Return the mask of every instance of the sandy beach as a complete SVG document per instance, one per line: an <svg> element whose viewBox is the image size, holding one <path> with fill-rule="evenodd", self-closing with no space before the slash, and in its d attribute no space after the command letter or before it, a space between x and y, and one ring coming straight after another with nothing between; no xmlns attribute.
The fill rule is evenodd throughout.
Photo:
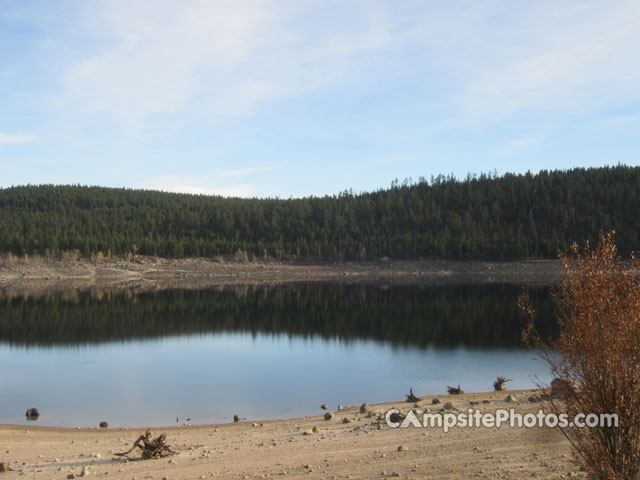
<svg viewBox="0 0 640 480"><path fill-rule="evenodd" d="M128 449L144 429L67 429L30 426L0 426L0 462L5 462L12 470L1 474L3 478L66 479L68 475L103 476L126 479L271 478L402 478L413 479L426 478L449 479L485 478L518 479L528 478L549 479L584 476L572 459L569 445L558 429L540 428L455 428L446 432L437 428L389 428L381 416L389 409L438 412L446 402L451 402L458 411L466 412L470 408L490 413L500 408L514 408L518 413L537 412L545 404L528 401L534 390L523 390L423 397L417 405L401 401L369 406L371 413L361 414L359 405L337 411L337 406L328 406L336 416L327 422L323 417L324 412L318 404L318 416L262 422L256 418L233 424L171 427L151 430L154 436L166 432L167 442L177 453L171 457L152 460L129 460L113 455ZM507 395L515 395L516 402L506 402ZM432 404L432 398L438 398L442 403Z"/></svg>

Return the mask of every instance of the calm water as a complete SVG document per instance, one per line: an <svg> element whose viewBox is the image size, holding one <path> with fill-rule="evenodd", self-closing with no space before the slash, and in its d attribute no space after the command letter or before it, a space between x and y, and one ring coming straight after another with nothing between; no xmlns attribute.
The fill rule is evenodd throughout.
<svg viewBox="0 0 640 480"><path fill-rule="evenodd" d="M175 424L176 417L194 424L230 421L234 414L255 420L319 414L319 404L346 405L402 399L411 386L417 395L445 394L444 384L461 384L466 391L489 390L496 374L513 378L510 388L531 388L535 382L534 375L547 380L546 368L518 343L523 322L515 307L519 286L466 286L382 288L301 286L145 293L78 292L34 298L2 297L0 306L0 423L26 424L25 409L36 406L41 412L38 425L94 426L104 419L112 426L154 426ZM540 317L539 329L543 335L553 335L551 302L546 288L529 291Z"/></svg>

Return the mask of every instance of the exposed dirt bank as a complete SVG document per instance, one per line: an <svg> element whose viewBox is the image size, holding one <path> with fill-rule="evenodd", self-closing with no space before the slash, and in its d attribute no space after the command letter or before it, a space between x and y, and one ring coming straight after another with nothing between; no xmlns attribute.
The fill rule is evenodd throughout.
<svg viewBox="0 0 640 480"><path fill-rule="evenodd" d="M387 285L509 283L536 285L546 285L554 283L562 271L559 261L527 261L505 262L405 261L309 264L297 263L241 263L219 262L206 259L185 259L175 260L146 258L130 261L119 260L95 263L87 261L72 262L35 260L4 262L0 263L0 289L21 291L60 290L75 288L137 287L143 290L170 288L204 288L216 285L306 283L362 284Z"/></svg>

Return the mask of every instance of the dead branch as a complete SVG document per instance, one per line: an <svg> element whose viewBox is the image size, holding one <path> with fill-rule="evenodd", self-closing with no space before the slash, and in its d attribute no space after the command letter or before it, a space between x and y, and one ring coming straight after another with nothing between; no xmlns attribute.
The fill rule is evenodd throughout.
<svg viewBox="0 0 640 480"><path fill-rule="evenodd" d="M166 444L166 434L164 433L160 434L157 438L153 439L151 437L151 433L148 429L145 434L139 436L130 449L125 452L119 453L115 453L115 455L122 456L127 456L137 447L142 450L141 457L142 460L160 458L176 454L177 452L171 450L170 446Z"/></svg>

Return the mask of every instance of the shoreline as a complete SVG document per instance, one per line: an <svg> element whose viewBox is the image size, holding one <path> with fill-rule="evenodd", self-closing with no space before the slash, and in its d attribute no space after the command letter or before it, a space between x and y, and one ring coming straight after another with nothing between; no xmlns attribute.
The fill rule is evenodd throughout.
<svg viewBox="0 0 640 480"><path fill-rule="evenodd" d="M378 285L383 286L406 285L489 284L496 283L542 286L555 284L562 270L559 260L527 260L504 262L431 260L427 261L384 261L329 263L316 263L256 262L252 263L224 262L201 258L180 259L176 260L151 257L141 257L133 261L117 260L99 262L81 261L48 261L43 259L17 260L0 262L0 291L22 293L98 288L122 289L135 288L142 291L168 289L196 289L229 285L278 285L304 283L347 285Z"/></svg>
<svg viewBox="0 0 640 480"><path fill-rule="evenodd" d="M560 478L583 475L572 461L569 444L558 429L540 428L453 428L446 433L437 428L389 428L384 421L384 412L394 406L404 413L408 410L438 412L446 402L452 402L458 412L466 412L470 407L489 414L500 408L512 408L523 414L539 410L544 405L527 400L537 389L424 396L417 404L400 401L369 405L369 413L359 414L359 406L341 410L329 409L335 416L332 420L324 421L319 404L317 416L265 421L251 420L234 423L155 428L150 431L154 437L163 432L167 434L167 443L178 453L168 458L140 461L114 456L115 452L126 451L145 429L75 429L71 428L0 425L3 446L0 457L13 471L7 474L28 475L35 479L65 478L69 475L81 476L84 468L86 474L119 478L309 478L455 478ZM512 403L506 400L508 394L517 397ZM441 404L433 405L432 398L438 398Z"/></svg>
<svg viewBox="0 0 640 480"><path fill-rule="evenodd" d="M263 419L257 418L242 418L237 423L232 420L226 422L212 423L204 423L172 424L153 426L130 426L101 428L97 425L88 427L45 425L38 425L36 420L27 424L0 423L0 431L4 428L22 428L26 430L32 430L41 429L64 432L81 431L137 431L149 429L154 430L174 430L179 431L184 429L205 428L219 428L226 425L262 423L293 422L301 422L320 418L327 412L339 414L357 413L361 404L353 405L340 405L341 409L333 408L330 404L328 410L322 409L319 404L316 409L321 413L303 416L284 416L280 418ZM434 398L441 400L440 407L450 399L473 399L477 397L486 398L493 398L502 394L506 397L511 394L520 395L524 394L531 395L543 392L542 388L527 388L498 391L467 392L458 395L442 394L430 394L419 397L421 407L428 406ZM403 408L413 407L414 403L401 399L376 403L366 403L372 411L399 405Z"/></svg>

